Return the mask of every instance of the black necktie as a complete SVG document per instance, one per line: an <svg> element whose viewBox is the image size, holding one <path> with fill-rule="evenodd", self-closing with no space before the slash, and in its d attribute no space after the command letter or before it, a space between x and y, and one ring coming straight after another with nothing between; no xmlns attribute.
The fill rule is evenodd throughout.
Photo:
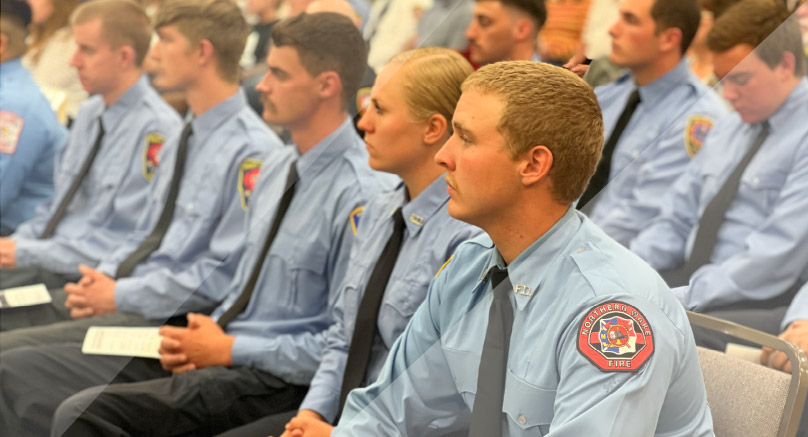
<svg viewBox="0 0 808 437"><path fill-rule="evenodd" d="M708 263L717 240L717 235L726 215L728 209L737 194L742 174L765 140L769 132L769 125L765 120L761 126L761 130L749 149L717 193L707 205L699 221L699 226L691 253L683 268L683 272L689 277L700 267Z"/></svg>
<svg viewBox="0 0 808 437"><path fill-rule="evenodd" d="M176 155L174 170L167 198L160 216L155 226L152 231L135 250L125 260L120 263L115 276L116 279L128 277L137 265L145 259L154 251L159 248L165 234L169 227L173 217L181 180L184 172L187 153L187 146L188 140L192 132L191 124L189 121L185 126L181 136Z"/></svg>
<svg viewBox="0 0 808 437"><path fill-rule="evenodd" d="M640 97L639 92L636 88L630 95L623 111L619 118L611 135L603 148L602 156L598 164L597 168L588 185L577 204L577 209L581 210L605 187L609 180L611 163L614 150L623 132L631 119L634 112L640 102ZM591 206L587 210L591 210Z"/></svg>
<svg viewBox="0 0 808 437"><path fill-rule="evenodd" d="M59 204L54 213L49 220L39 239L47 239L52 236L57 226L65 214L69 205L79 188L82 182L88 173L99 151L105 132L101 117L98 118L99 131L94 144L89 154L85 160L79 172L72 181L71 185Z"/></svg>
<svg viewBox="0 0 808 437"><path fill-rule="evenodd" d="M292 201L295 191L295 185L298 179L298 174L296 168L296 161L292 161L289 170L284 191L279 203L276 214L271 225L261 252L254 266L250 276L242 292L230 308L226 310L218 320L219 325L223 328L234 318L245 309L249 302L257 282L265 260L269 250L277 234L282 221Z"/></svg>
<svg viewBox="0 0 808 437"><path fill-rule="evenodd" d="M338 411L342 410L349 392L362 384L369 363L373 340L375 336L378 314L384 293L399 253L405 228L405 223L400 207L393 214L394 225L392 233L379 257L366 285L365 290L358 312L344 374Z"/></svg>
<svg viewBox="0 0 808 437"><path fill-rule="evenodd" d="M509 346L514 316L513 309L510 300L509 295L513 293L513 287L508 277L507 269L496 269L491 272L491 281L494 297L490 307L488 324L483 346L477 381L477 388L471 417L469 437L501 437L501 419L504 396Z"/></svg>

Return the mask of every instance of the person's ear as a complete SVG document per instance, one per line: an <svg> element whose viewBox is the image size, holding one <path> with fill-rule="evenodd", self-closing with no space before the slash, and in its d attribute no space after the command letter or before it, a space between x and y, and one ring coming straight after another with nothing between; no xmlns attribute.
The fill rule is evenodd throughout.
<svg viewBox="0 0 808 437"><path fill-rule="evenodd" d="M544 179L551 169L553 162L553 156L550 150L546 146L538 145L525 152L521 158L522 162L520 170L520 175L522 182L525 186L530 186Z"/></svg>
<svg viewBox="0 0 808 437"><path fill-rule="evenodd" d="M796 59L793 53L788 51L784 51L782 55L781 60L775 68L777 76L780 81L787 81L795 76Z"/></svg>
<svg viewBox="0 0 808 437"><path fill-rule="evenodd" d="M427 145L431 146L436 144L445 142L448 137L448 123L445 117L440 114L433 114L424 122L426 127L424 134L423 141Z"/></svg>
<svg viewBox="0 0 808 437"><path fill-rule="evenodd" d="M664 30L659 33L659 38L660 44L659 48L661 52L665 53L673 51L679 51L681 46L682 37L683 37L681 29L675 27L671 27ZM680 55L684 56L684 52Z"/></svg>
<svg viewBox="0 0 808 437"><path fill-rule="evenodd" d="M322 73L321 72L319 84L319 93L321 98L326 99L333 97L335 95L340 95L342 91L342 83L338 74L333 71L327 71Z"/></svg>

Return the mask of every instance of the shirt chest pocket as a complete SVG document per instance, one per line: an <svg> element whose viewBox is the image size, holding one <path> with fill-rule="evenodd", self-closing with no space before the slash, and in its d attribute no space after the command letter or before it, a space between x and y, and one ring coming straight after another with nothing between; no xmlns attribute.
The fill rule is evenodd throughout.
<svg viewBox="0 0 808 437"><path fill-rule="evenodd" d="M549 433L550 425L552 421L556 391L538 388L518 378L509 371L506 377L506 383L503 408L506 417L507 435L512 436L526 437L543 436ZM467 351L461 351L444 348L443 350L452 374L453 379L458 391L470 409L473 409L477 385L477 380L479 371L480 357Z"/></svg>
<svg viewBox="0 0 808 437"><path fill-rule="evenodd" d="M776 204L789 172L787 169L756 169L751 166L744 173L741 179L741 187L748 196L748 199L762 211L766 213L770 212Z"/></svg>
<svg viewBox="0 0 808 437"><path fill-rule="evenodd" d="M81 180L81 184L78 190L71 200L69 211L88 210L92 210L94 215L105 214L106 208L97 208L100 206L110 205L114 199L115 190L117 183L116 179L102 168L92 168ZM69 189L81 176L81 167L83 163L81 160L72 160L65 163L62 176L59 182L64 187L60 194L59 202L66 195Z"/></svg>
<svg viewBox="0 0 808 437"><path fill-rule="evenodd" d="M509 371L506 378L506 386L503 407L508 419L508 435L515 436L543 436L549 433L553 415L556 391L538 388L520 379Z"/></svg>
<svg viewBox="0 0 808 437"><path fill-rule="evenodd" d="M328 250L311 235L298 235L280 230L276 236L269 251L268 257L273 257L286 264L288 271L276 278L268 278L268 282L274 286L281 287L281 302L289 313L301 317L320 314L326 307L328 303ZM265 241L258 243L262 248ZM266 233L263 233L262 239L266 239Z"/></svg>
<svg viewBox="0 0 808 437"><path fill-rule="evenodd" d="M221 193L221 187L226 186L232 186L220 177L213 175L206 171L207 177L197 174L193 175L189 175L182 181L178 195L175 215L180 212L189 219L194 221L209 220L214 220L218 219L218 208L219 201L222 195L227 195L227 193ZM165 194L167 195L170 188L170 180ZM236 197L238 193L229 193Z"/></svg>

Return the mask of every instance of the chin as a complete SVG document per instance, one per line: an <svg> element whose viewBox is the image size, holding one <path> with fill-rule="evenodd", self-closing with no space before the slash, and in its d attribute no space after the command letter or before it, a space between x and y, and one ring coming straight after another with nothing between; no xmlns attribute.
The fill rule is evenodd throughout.
<svg viewBox="0 0 808 437"><path fill-rule="evenodd" d="M463 208L458 205L456 200L450 197L448 204L448 211L450 216L458 220L470 223L467 211L464 211Z"/></svg>

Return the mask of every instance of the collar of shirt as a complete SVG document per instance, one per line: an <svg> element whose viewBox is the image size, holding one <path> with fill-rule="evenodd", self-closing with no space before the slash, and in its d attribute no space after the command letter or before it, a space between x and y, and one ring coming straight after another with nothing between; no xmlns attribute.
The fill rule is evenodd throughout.
<svg viewBox="0 0 808 437"><path fill-rule="evenodd" d="M400 196L400 205L402 205L402 214L405 220L405 225L411 237L416 235L429 220L445 206L449 198L447 191L447 184L443 174L442 174L414 199L407 202L407 194L405 185L402 182L396 189ZM395 210L390 211L390 217L392 215Z"/></svg>
<svg viewBox="0 0 808 437"><path fill-rule="evenodd" d="M131 111L134 106L142 99L149 86L148 82L145 76L141 76L125 93L109 106L99 106L100 113L96 114L94 118L101 117L106 132L111 132L115 127L120 125L120 120Z"/></svg>
<svg viewBox="0 0 808 437"><path fill-rule="evenodd" d="M548 259L557 256L559 251L566 246L581 224L581 220L576 211L572 206L553 227L521 253L507 266L509 278L514 288L514 294L517 306L522 311L535 293L537 294L543 280L547 273ZM480 282L487 281L493 268L505 268L505 263L498 250L492 250L487 266L480 276ZM487 291L488 287L480 288L479 285L473 289Z"/></svg>
<svg viewBox="0 0 808 437"><path fill-rule="evenodd" d="M784 102L772 116L768 120L772 132L785 128L792 116L801 112L796 110L804 106L808 100L808 80L804 76L797 85L791 92ZM799 121L804 123L804 120Z"/></svg>
<svg viewBox="0 0 808 437"><path fill-rule="evenodd" d="M689 82L690 71L687 59L682 59L674 68L650 84L644 86L638 87L641 100L641 105L645 104L646 107L661 99L670 93L671 88ZM636 82L632 79L632 83L637 87Z"/></svg>
<svg viewBox="0 0 808 437"><path fill-rule="evenodd" d="M317 175L331 163L337 160L350 147L360 141L355 133L351 119L346 117L345 121L334 131L322 140L313 148L298 158L296 166L300 181L303 181L313 178Z"/></svg>
<svg viewBox="0 0 808 437"><path fill-rule="evenodd" d="M542 59L539 53L538 52L534 52L530 60L532 62L542 62Z"/></svg>
<svg viewBox="0 0 808 437"><path fill-rule="evenodd" d="M203 139L207 137L230 119L233 115L247 106L247 100L241 88L236 93L191 120L193 133L191 138Z"/></svg>

